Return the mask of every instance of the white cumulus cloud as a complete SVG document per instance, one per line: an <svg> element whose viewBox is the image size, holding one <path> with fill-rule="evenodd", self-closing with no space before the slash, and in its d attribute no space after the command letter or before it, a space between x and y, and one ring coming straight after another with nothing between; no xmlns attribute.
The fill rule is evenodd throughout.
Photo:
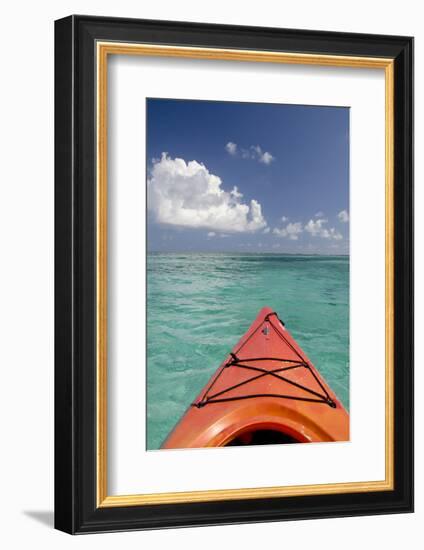
<svg viewBox="0 0 424 550"><path fill-rule="evenodd" d="M320 218L322 219L313 220L311 219L305 226L305 230L308 232L313 236L320 236L320 235L325 229L323 226L327 223L328 219L324 219Z"/></svg>
<svg viewBox="0 0 424 550"><path fill-rule="evenodd" d="M254 159L265 164L271 164L271 163L274 159L274 157L267 151L263 151L261 146L259 145L251 145L250 148L250 158Z"/></svg>
<svg viewBox="0 0 424 550"><path fill-rule="evenodd" d="M262 162L265 164L270 164L274 159L274 158L270 153L266 152L265 151L260 159L260 162Z"/></svg>
<svg viewBox="0 0 424 550"><path fill-rule="evenodd" d="M298 240L300 234L303 230L301 222L296 222L294 223L288 223L285 227L281 228L274 228L273 232L276 236L287 238L291 240Z"/></svg>
<svg viewBox="0 0 424 550"><path fill-rule="evenodd" d="M194 160L187 162L183 159L178 158L172 159L166 153L162 153L161 159L153 162L150 176L148 180L148 208L153 214L157 222L176 226L208 229L212 232L254 232L265 228L267 224L262 212L261 204L253 198L249 204L241 202L241 194L235 186L230 192L223 189L221 178L209 172L204 165Z"/></svg>
<svg viewBox="0 0 424 550"><path fill-rule="evenodd" d="M238 187L236 186L234 186L232 191L230 193L234 198L238 199L243 197L243 194L239 192Z"/></svg>
<svg viewBox="0 0 424 550"><path fill-rule="evenodd" d="M237 153L237 144L231 141L227 143L225 147L226 151L231 155L236 155Z"/></svg>
<svg viewBox="0 0 424 550"><path fill-rule="evenodd" d="M268 165L269 164L274 160L274 158L272 154L266 151L263 151L261 147L258 145L254 146L251 146L251 156L252 158L257 160L260 162Z"/></svg>
<svg viewBox="0 0 424 550"><path fill-rule="evenodd" d="M225 146L226 151L232 156L237 156L239 153L242 159L251 159L256 160L261 163L268 165L276 159L269 151L264 151L260 145L252 145L247 148L239 147L236 143L229 141Z"/></svg>
<svg viewBox="0 0 424 550"><path fill-rule="evenodd" d="M327 238L329 238L335 240L342 240L343 238L342 234L336 231L335 228L331 228L328 230L329 234Z"/></svg>
<svg viewBox="0 0 424 550"><path fill-rule="evenodd" d="M345 210L343 210L338 213L338 219L343 223L347 223L349 220L349 215L347 211Z"/></svg>
<svg viewBox="0 0 424 550"><path fill-rule="evenodd" d="M310 219L308 223L305 225L304 229L314 237L318 237L328 239L340 240L343 238L341 234L334 229L336 228L329 228L325 227L328 221L327 219L322 218L315 220Z"/></svg>

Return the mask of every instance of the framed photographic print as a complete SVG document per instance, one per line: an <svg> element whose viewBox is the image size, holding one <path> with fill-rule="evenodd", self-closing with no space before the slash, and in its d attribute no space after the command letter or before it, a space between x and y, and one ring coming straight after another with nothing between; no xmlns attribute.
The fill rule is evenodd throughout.
<svg viewBox="0 0 424 550"><path fill-rule="evenodd" d="M412 190L413 176L412 106L413 38L78 16L70 16L55 23L55 257L56 298L55 355L55 526L63 531L77 533L404 512L413 511L413 314Z"/></svg>

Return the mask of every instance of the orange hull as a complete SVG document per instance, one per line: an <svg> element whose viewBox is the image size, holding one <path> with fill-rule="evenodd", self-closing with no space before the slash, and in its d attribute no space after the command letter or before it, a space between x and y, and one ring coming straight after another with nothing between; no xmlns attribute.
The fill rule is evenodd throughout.
<svg viewBox="0 0 424 550"><path fill-rule="evenodd" d="M263 308L254 322L191 405L163 443L162 448L192 448L273 443L345 441L349 439L349 414L276 315L270 308Z"/></svg>

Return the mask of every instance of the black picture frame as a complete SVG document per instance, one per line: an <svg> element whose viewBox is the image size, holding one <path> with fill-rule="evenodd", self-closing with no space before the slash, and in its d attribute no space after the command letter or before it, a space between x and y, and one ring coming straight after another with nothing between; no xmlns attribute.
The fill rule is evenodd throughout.
<svg viewBox="0 0 424 550"><path fill-rule="evenodd" d="M73 15L55 22L55 528L72 534L124 530L256 522L411 512L413 508L413 39L409 37L356 34L300 30L141 20ZM394 311L395 325L394 350L394 490L369 492L137 506L97 507L96 490L96 162L95 44L97 40L308 53L327 55L389 58L394 60Z"/></svg>

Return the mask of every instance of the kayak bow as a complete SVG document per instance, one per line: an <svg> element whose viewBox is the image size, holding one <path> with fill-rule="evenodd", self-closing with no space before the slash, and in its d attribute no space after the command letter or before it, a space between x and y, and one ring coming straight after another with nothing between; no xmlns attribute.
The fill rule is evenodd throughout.
<svg viewBox="0 0 424 550"><path fill-rule="evenodd" d="M349 416L339 400L272 309L265 306L251 326L190 406L164 442L162 448L191 448L286 443L345 441L349 439Z"/></svg>

